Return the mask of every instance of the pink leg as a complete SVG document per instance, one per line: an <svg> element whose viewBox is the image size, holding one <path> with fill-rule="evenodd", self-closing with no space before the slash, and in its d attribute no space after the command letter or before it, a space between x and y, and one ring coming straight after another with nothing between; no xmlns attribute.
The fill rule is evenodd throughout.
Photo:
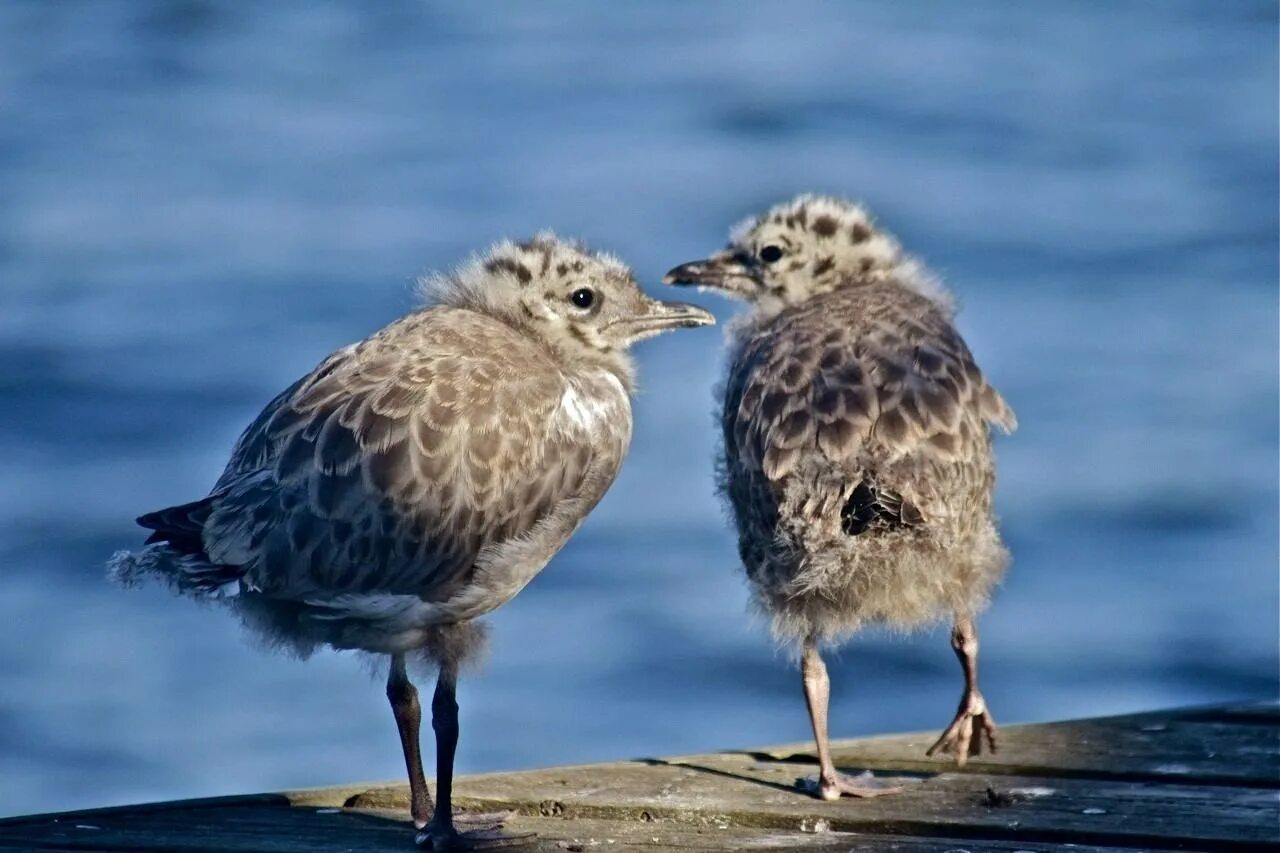
<svg viewBox="0 0 1280 853"><path fill-rule="evenodd" d="M965 688L956 714L951 724L927 752L928 757L940 752L954 754L957 766L962 768L970 756L977 756L982 753L984 739L991 754L997 751L997 728L978 687L977 672L979 641L972 617L966 614L956 618L951 636L951 644L964 672Z"/></svg>
<svg viewBox="0 0 1280 853"><path fill-rule="evenodd" d="M801 787L825 800L837 800L843 795L859 797L873 797L899 792L901 788L886 786L874 778L869 772L853 777L837 772L831 757L828 739L828 714L830 683L827 670L814 640L810 638L805 643L802 660L802 673L805 696L814 733L820 768L819 777L801 780Z"/></svg>

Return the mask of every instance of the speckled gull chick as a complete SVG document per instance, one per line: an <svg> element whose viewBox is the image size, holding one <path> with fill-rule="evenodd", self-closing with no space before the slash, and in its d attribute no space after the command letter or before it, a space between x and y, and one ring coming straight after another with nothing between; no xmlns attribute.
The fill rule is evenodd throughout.
<svg viewBox="0 0 1280 853"><path fill-rule="evenodd" d="M748 302L752 309L731 331L728 375L723 392L722 491L737 522L741 555L756 604L769 617L775 636L799 650L805 693L820 759L820 775L806 784L825 800L893 791L868 776L851 778L836 772L827 742L828 676L819 651L870 623L908 629L951 617L952 646L964 670L965 686L958 713L928 753L953 752L961 765L985 743L994 751L996 729L976 681L978 642L973 620L1008 564L992 511L994 468L990 427L1011 431L1017 425L1012 410L986 380L953 325L953 304L941 285L859 206L841 200L803 195L737 227L726 250L669 271L666 282L699 285Z"/></svg>
<svg viewBox="0 0 1280 853"><path fill-rule="evenodd" d="M628 268L615 258L542 234L525 243L499 243L452 274L427 280L428 306L331 355L273 399L239 439L223 474L206 498L142 516L139 524L154 531L141 551L115 555L110 572L127 585L156 574L181 594L224 601L254 631L304 656L320 646L387 654L391 659L387 691L402 741L420 844L441 849L492 840L493 834L457 832L450 804L453 759L458 733L455 685L460 664L473 655L484 633L473 620L509 601L549 562L601 498L618 473L632 436L630 345L668 329L711 324L713 317L695 306L653 300L641 292ZM420 705L405 666L409 656L423 656L440 670L431 709L437 742L437 795L433 812L419 754Z"/></svg>

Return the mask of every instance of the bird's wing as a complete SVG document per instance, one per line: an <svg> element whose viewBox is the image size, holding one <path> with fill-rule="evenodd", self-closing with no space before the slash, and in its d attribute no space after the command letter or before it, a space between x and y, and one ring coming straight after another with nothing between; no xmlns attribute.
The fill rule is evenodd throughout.
<svg viewBox="0 0 1280 853"><path fill-rule="evenodd" d="M592 460L592 445L582 433L559 428L555 415L565 393L562 375L536 345L502 325L468 312L436 308L410 316L364 342L337 352L275 399L243 434L213 495L215 505L202 534L212 562L246 567L246 583L268 595L301 599L345 593L412 594L432 602L446 599L463 585L480 549L521 536L579 490Z"/></svg>
<svg viewBox="0 0 1280 853"><path fill-rule="evenodd" d="M1008 431L1017 425L1012 410L986 381L965 344L946 316L915 299L903 304L890 302L845 318L825 305L785 316L744 343L727 384L726 444L736 458L759 469L770 482L786 479L805 454L815 450L835 464L853 462L869 451L890 459L921 452L948 458L966 445L973 430L992 424Z"/></svg>

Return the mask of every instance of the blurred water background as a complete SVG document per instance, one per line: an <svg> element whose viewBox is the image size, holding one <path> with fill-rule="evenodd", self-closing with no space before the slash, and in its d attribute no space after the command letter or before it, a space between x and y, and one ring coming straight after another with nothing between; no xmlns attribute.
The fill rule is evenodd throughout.
<svg viewBox="0 0 1280 853"><path fill-rule="evenodd" d="M0 814L401 777L400 751L382 689L354 656L325 653L306 663L260 654L227 616L151 589L128 594L102 581L104 558L141 540L133 515L205 494L240 429L275 392L336 347L365 335L413 306L413 279L499 237L552 227L623 255L655 290L663 270L720 246L732 221L802 189L860 196L961 295L961 326L985 369L1020 413L1022 430L1000 443L1000 507L1016 566L982 625L985 693L1000 721L1031 721L1277 694L1277 217L1276 6L1268 3L883 3L696 4L6 3L0 6L0 782ZM712 489L711 388L721 371L720 334L694 330L643 344L634 449L619 482L581 532L524 594L495 614L491 661L462 687L461 770L475 771L748 746L809 737L797 675L747 615L734 547ZM865 634L833 660L835 735L941 728L954 709L961 679L942 630L916 637ZM725 318L732 306L702 297Z"/></svg>

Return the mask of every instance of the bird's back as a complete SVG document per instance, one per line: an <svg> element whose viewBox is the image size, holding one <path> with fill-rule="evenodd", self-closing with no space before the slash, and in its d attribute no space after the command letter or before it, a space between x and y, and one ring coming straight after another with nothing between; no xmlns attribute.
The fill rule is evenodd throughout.
<svg viewBox="0 0 1280 853"><path fill-rule="evenodd" d="M958 574L998 575L1004 555L991 520L990 500L994 474L988 425L1013 429L1014 414L981 374L944 306L892 280L838 289L787 309L760 324L743 328L732 351L723 407L723 490L737 521L743 562L758 591L767 597L854 596L845 609L894 622L919 622L928 604L887 605L888 587L908 587L910 576L948 571L940 561L924 567L922 554L953 551ZM965 569L965 548L981 569Z"/></svg>

